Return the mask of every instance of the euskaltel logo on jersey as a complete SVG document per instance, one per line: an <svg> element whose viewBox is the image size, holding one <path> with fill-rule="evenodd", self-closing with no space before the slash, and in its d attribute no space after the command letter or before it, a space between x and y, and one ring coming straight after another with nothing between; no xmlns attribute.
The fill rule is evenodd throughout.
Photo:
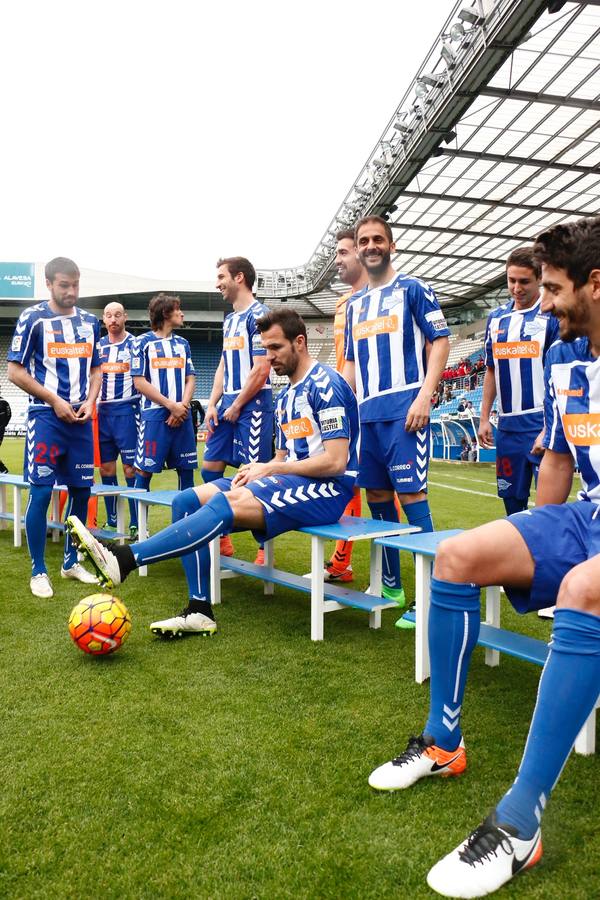
<svg viewBox="0 0 600 900"><path fill-rule="evenodd" d="M600 444L600 413L585 413L581 414L566 414L562 416L563 429L567 440L575 446L583 446L596 445Z"/></svg>
<svg viewBox="0 0 600 900"><path fill-rule="evenodd" d="M88 343L81 343L71 344L55 342L48 342L48 356L52 358L88 358L92 356L92 345Z"/></svg>

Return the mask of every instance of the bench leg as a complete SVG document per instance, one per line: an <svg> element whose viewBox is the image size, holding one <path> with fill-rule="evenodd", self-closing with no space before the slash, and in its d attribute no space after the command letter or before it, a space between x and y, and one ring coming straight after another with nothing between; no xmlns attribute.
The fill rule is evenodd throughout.
<svg viewBox="0 0 600 900"><path fill-rule="evenodd" d="M137 503L138 507L138 541L145 539L147 528L147 521L148 505L140 501L139 500ZM141 566L138 570L140 576L143 577L147 576L147 566Z"/></svg>
<svg viewBox="0 0 600 900"><path fill-rule="evenodd" d="M265 567L269 567L272 568L274 564L274 540L267 540L264 545L265 563ZM266 596L272 596L274 593L274 583L270 582L264 582L263 593Z"/></svg>
<svg viewBox="0 0 600 900"><path fill-rule="evenodd" d="M419 553L415 553L415 614L416 618L415 639L415 679L417 683L423 683L430 675L430 664L428 640L428 624L430 600L430 592L432 565L431 559Z"/></svg>
<svg viewBox="0 0 600 900"><path fill-rule="evenodd" d="M51 508L51 520L57 523L60 521L60 491L53 490L52 494L50 510ZM60 533L59 529L53 529L51 540L55 543L59 541L60 537Z"/></svg>
<svg viewBox="0 0 600 900"><path fill-rule="evenodd" d="M210 542L209 547L211 559L210 577L211 605L219 605L221 601L220 540L220 536Z"/></svg>
<svg viewBox="0 0 600 900"><path fill-rule="evenodd" d="M22 513L22 501L21 488L14 486L13 491L13 513L14 517L13 526L13 542L15 547L22 547L22 525L21 521Z"/></svg>
<svg viewBox="0 0 600 900"><path fill-rule="evenodd" d="M6 485L2 483L0 486L0 513L5 515L8 513L7 502ZM0 528L4 530L7 526L7 519L3 518L0 522Z"/></svg>
<svg viewBox="0 0 600 900"><path fill-rule="evenodd" d="M596 737L596 712L600 705L600 696L596 706L586 721L575 742L574 748L576 753L583 755L592 755L595 753Z"/></svg>
<svg viewBox="0 0 600 900"><path fill-rule="evenodd" d="M117 531L121 534L125 534L125 506L127 501L118 494L115 498L116 502L117 522ZM124 538L119 538L119 544L124 545Z"/></svg>
<svg viewBox="0 0 600 900"><path fill-rule="evenodd" d="M312 641L324 640L324 580L323 576L324 562L324 540L314 534L311 538L311 637Z"/></svg>
<svg viewBox="0 0 600 900"><path fill-rule="evenodd" d="M497 586L490 586L486 588L486 624L499 628L500 626L500 588ZM485 653L485 664L491 667L499 666L500 656L499 651L490 648L486 648Z"/></svg>
<svg viewBox="0 0 600 900"><path fill-rule="evenodd" d="M371 594L375 596L381 595L382 555L382 547L371 541L370 552L370 584ZM369 627L373 629L379 629L381 626L381 610L376 610L369 614Z"/></svg>

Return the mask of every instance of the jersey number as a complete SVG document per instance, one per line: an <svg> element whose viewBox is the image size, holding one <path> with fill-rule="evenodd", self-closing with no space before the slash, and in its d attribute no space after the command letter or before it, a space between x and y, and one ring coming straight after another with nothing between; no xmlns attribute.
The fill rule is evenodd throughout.
<svg viewBox="0 0 600 900"><path fill-rule="evenodd" d="M512 477L513 472L512 465L510 458L506 457L498 457L496 463L496 470L497 476L509 478Z"/></svg>
<svg viewBox="0 0 600 900"><path fill-rule="evenodd" d="M35 464L45 464L50 461L51 465L55 465L60 452L58 447L55 445L51 445L49 449L47 443L40 442L35 446L36 451L35 460Z"/></svg>
<svg viewBox="0 0 600 900"><path fill-rule="evenodd" d="M148 457L152 457L156 456L157 448L157 441L145 440L145 455Z"/></svg>

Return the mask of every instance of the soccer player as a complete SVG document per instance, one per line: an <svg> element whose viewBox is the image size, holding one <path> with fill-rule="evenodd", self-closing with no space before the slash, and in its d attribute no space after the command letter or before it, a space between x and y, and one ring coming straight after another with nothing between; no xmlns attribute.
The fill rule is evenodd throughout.
<svg viewBox="0 0 600 900"><path fill-rule="evenodd" d="M377 790L405 789L426 775L458 775L467 767L460 717L471 653L478 638L480 615L480 586L503 584L510 601L520 614L556 603L552 637L523 756L515 781L485 821L461 844L432 868L427 879L430 886L444 896L479 897L496 890L518 872L537 863L542 853L540 822L552 789L561 773L577 735L597 702L600 686L600 463L598 455L598 401L600 386L600 216L557 225L541 234L534 245L534 258L541 264L543 293L541 310L557 316L561 338L547 353L545 372L545 454L541 463L535 509L525 510L440 543L432 581L429 638L431 673L429 718L420 737L411 738L403 754L372 772L369 782ZM576 463L581 471L582 489L579 501L566 504Z"/></svg>
<svg viewBox="0 0 600 900"><path fill-rule="evenodd" d="M205 418L208 434L201 472L204 482L209 483L221 477L227 465L238 467L243 464L268 461L272 454L273 428L273 404L269 365L256 326L257 319L268 313L268 309L254 298L252 290L256 277L255 269L245 257L220 258L217 263L217 287L226 302L232 305L233 311L225 316L223 327L223 352L214 380ZM221 555L232 556L234 551L231 539L226 535L221 541ZM255 563L264 565L264 551L260 547Z"/></svg>
<svg viewBox="0 0 600 900"><path fill-rule="evenodd" d="M136 474L135 487L149 490L152 474L161 472L165 462L177 471L179 491L193 486L193 470L197 468L197 453L192 421L189 411L195 387L195 375L188 341L174 332L183 324L184 318L179 297L161 293L152 298L149 305L149 315L152 330L135 339L131 348L131 369L135 391L142 395L140 423L135 461Z"/></svg>
<svg viewBox="0 0 600 900"><path fill-rule="evenodd" d="M536 481L543 448L541 442L543 426L544 364L548 349L558 336L558 322L555 316L542 312L539 284L541 267L533 257L532 247L526 246L514 250L507 259L506 268L508 289L512 299L489 314L486 329L485 347L486 363L478 438L483 447L494 447L494 437L489 418L494 399L498 399L499 415L496 442L497 495L503 500L507 515L526 509L528 504L532 474Z"/></svg>
<svg viewBox="0 0 600 900"><path fill-rule="evenodd" d="M368 216L358 221L354 231L357 256L367 272L368 284L349 300L346 317L344 377L357 392L360 413L361 439L358 486L364 487L373 519L399 521L393 497L396 492L409 523L427 531L433 530L426 490L429 453L429 426L432 396L444 371L449 351L449 330L433 290L418 279L396 272L391 264L391 255L396 249L388 222L377 216ZM399 552L386 550L383 555L382 594L402 607L405 603L400 574Z"/></svg>
<svg viewBox="0 0 600 900"><path fill-rule="evenodd" d="M338 232L336 236L337 243L335 264L342 283L349 284L352 289L340 297L336 304L334 320L334 341L336 357L336 370L341 373L344 367L344 341L347 304L352 295L363 288L367 282L367 276L364 267L357 257L354 242L354 232L350 228ZM353 575L351 561L354 542L341 540L336 543L333 555L325 568L325 581L346 583L352 581ZM357 517L361 515L361 489L355 486L353 496L343 515Z"/></svg>
<svg viewBox="0 0 600 900"><path fill-rule="evenodd" d="M210 555L207 544L215 537L232 529L251 529L259 541L270 539L281 533L312 524L334 523L338 520L351 496L357 472L358 411L355 398L350 388L337 372L309 357L305 324L295 311L286 308L266 314L257 323L266 357L278 375L287 375L290 383L277 398L277 432L275 457L266 463L252 462L242 464L233 480L224 478L181 493L172 504L173 524L149 539L134 545L108 549L93 538L77 518L69 519L68 526L107 584L118 585L137 567L181 555L188 582L190 603L178 616L151 624L152 632L169 636L187 633L211 634L216 631L209 593Z"/></svg>
<svg viewBox="0 0 600 900"><path fill-rule="evenodd" d="M122 304L118 302L111 302L104 307L103 320L108 334L99 341L100 366L102 381L98 405L98 417L101 479L104 485L118 485L117 470L117 458L120 453L127 486L133 489L135 482L135 471L134 466L140 420L139 409L140 396L134 385L131 370L131 349L135 338L126 330L127 314ZM116 531L116 498L107 496L105 500L107 516L105 529ZM132 540L137 539L137 504L130 500L130 524L129 533Z"/></svg>
<svg viewBox="0 0 600 900"><path fill-rule="evenodd" d="M25 451L25 476L31 485L25 516L25 529L32 562L31 591L34 596L47 599L54 595L45 561L46 519L54 483L65 484L68 488L68 512L85 519L93 480L93 442L91 418L100 386L99 359L98 355L99 321L94 315L76 306L79 295L80 271L71 259L57 257L46 264L45 277L50 299L26 309L19 316L8 354L8 376L10 381L30 395ZM98 582L77 560L77 552L66 532L61 577L73 579L89 584Z"/></svg>

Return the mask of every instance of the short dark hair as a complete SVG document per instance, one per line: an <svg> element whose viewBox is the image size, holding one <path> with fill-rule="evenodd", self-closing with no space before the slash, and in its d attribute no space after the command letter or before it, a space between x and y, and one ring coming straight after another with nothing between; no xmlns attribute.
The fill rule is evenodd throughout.
<svg viewBox="0 0 600 900"><path fill-rule="evenodd" d="M174 309L179 309L181 305L180 298L174 295L169 295L163 292L153 297L150 302L148 310L151 326L153 330L163 327L166 317L170 316Z"/></svg>
<svg viewBox="0 0 600 900"><path fill-rule="evenodd" d="M531 269L538 280L541 275L541 266L534 256L533 251L533 245L526 245L513 250L508 257L506 263L506 270L511 266L516 266Z"/></svg>
<svg viewBox="0 0 600 900"><path fill-rule="evenodd" d="M247 287L252 290L254 284L256 279L256 272L254 267L246 257L236 256L237 257L221 258L217 261L217 268L224 265L227 266L230 275L233 279L237 274L242 273Z"/></svg>
<svg viewBox="0 0 600 900"><path fill-rule="evenodd" d="M292 341L302 334L307 341L307 334L305 322L295 310L282 307L276 310L272 310L257 320L255 324L260 333L267 331L276 325L280 326L287 340Z"/></svg>
<svg viewBox="0 0 600 900"><path fill-rule="evenodd" d="M336 234L336 241L338 242L347 239L351 239L354 244L355 237L355 233L353 229L349 228L340 230Z"/></svg>
<svg viewBox="0 0 600 900"><path fill-rule="evenodd" d="M68 258L62 257L57 257L48 262L45 267L45 276L46 280L52 283L57 274L61 273L67 275L80 277L80 270L74 261Z"/></svg>
<svg viewBox="0 0 600 900"><path fill-rule="evenodd" d="M600 216L582 218L573 222L558 224L541 233L534 243L533 251L536 259L540 265L547 264L555 268L564 269L576 289L586 284L593 269L600 269Z"/></svg>
<svg viewBox="0 0 600 900"><path fill-rule="evenodd" d="M381 217L376 215L368 215L358 220L354 228L354 241L357 242L358 232L363 225L370 223L378 223L383 226L387 237L391 244L393 241L393 233L391 227L387 221Z"/></svg>

